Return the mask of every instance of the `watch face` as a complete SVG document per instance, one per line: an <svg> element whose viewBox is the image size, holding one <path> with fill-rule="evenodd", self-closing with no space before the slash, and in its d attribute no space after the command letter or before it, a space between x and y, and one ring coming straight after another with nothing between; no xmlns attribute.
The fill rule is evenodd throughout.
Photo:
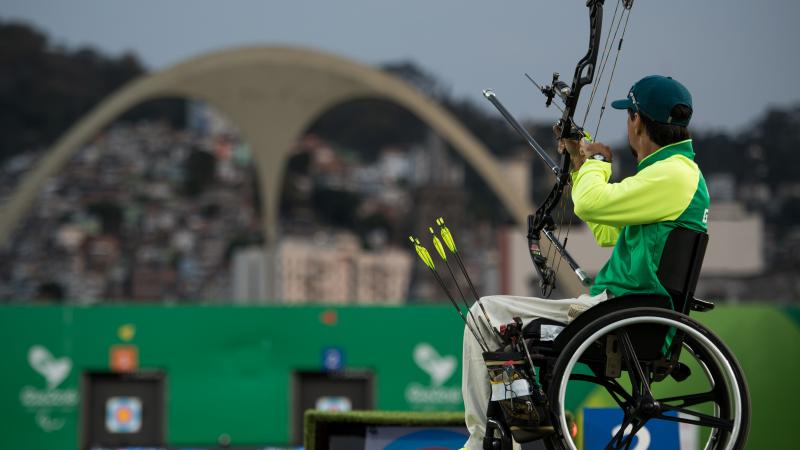
<svg viewBox="0 0 800 450"><path fill-rule="evenodd" d="M596 160L602 161L606 161L606 159L604 155L597 153L599 154L596 154L592 155L592 158Z"/></svg>

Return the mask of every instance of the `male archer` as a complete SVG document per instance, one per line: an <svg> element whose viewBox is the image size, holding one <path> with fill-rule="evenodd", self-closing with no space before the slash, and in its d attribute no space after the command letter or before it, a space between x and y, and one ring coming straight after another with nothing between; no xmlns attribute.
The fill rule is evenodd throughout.
<svg viewBox="0 0 800 450"><path fill-rule="evenodd" d="M709 197L703 176L695 162L691 138L687 128L692 115L692 100L689 91L679 82L669 77L654 75L643 78L633 85L626 98L612 102L612 108L627 111L627 131L630 148L638 163L636 174L616 183L610 183L612 154L609 146L563 139L559 143L559 149L569 154L572 170L572 194L575 214L587 223L599 246L614 246L612 255L596 277L589 293L576 298L555 300L505 295L486 296L480 299L493 323L511 323L514 317L521 317L525 325L534 319L541 318L567 324L583 311L609 298L632 294L669 295L656 276L661 254L670 231L678 226L705 233L708 216ZM465 445L466 449L481 449L485 431L487 406L491 395L487 371L480 345L473 335L465 330L463 341L462 391L465 404L465 418L470 437ZM478 316L481 312L473 304L473 315ZM482 333L488 340L494 336L493 332ZM503 344L495 338L495 348Z"/></svg>

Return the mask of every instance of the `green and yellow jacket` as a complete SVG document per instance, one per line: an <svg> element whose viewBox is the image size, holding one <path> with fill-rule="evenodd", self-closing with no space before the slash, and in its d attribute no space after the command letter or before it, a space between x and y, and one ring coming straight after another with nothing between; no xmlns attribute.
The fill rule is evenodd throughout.
<svg viewBox="0 0 800 450"><path fill-rule="evenodd" d="M703 176L694 160L694 153L690 139L663 147L639 162L636 174L617 183L608 183L612 171L610 163L588 159L579 170L572 173L572 194L576 215L587 223L600 246L614 246L612 255L595 279L590 291L593 296L606 291L611 297L629 294L649 294L668 295L656 275L666 239L673 228L681 227L703 232L707 230L709 196Z"/></svg>

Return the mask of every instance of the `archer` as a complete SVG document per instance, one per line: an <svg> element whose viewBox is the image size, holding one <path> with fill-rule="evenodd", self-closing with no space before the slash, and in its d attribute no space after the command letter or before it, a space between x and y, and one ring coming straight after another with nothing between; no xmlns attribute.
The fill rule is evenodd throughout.
<svg viewBox="0 0 800 450"><path fill-rule="evenodd" d="M484 296L471 309L476 316L482 312L478 308L481 303L488 314L489 323L510 323L517 317L522 319L521 327L533 322L540 324L542 339L548 333L555 333L587 309L610 298L633 294L651 294L669 297L657 276L661 253L670 231L678 227L703 232L707 229L709 198L704 179L696 163L688 126L692 113L692 100L688 89L672 78L654 75L643 78L633 85L626 98L612 102L612 108L627 111L627 130L629 145L638 162L637 173L617 183L610 183L612 152L606 145L574 139L576 133L557 130L560 150L568 155L575 215L588 224L599 246L614 246L613 254L595 278L588 294L559 300L503 295ZM471 435L464 448L481 450L486 427L487 406L492 395L482 348L475 336L465 330L463 341L463 391L466 425ZM498 349L504 344L479 320L475 325L484 328L483 336ZM540 431L543 436L553 431L551 425L543 424Z"/></svg>

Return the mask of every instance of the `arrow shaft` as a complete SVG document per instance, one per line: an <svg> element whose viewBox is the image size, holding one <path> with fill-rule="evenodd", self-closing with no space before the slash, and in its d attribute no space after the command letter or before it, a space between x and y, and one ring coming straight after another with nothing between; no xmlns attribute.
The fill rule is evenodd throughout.
<svg viewBox="0 0 800 450"><path fill-rule="evenodd" d="M468 315L471 319L476 328L481 339L486 345L486 339L480 331L480 326L474 316L466 298L461 289L459 285L455 275L448 261L445 259L445 263L452 278L461 297L463 303L467 310Z"/></svg>
<svg viewBox="0 0 800 450"><path fill-rule="evenodd" d="M438 273L435 269L431 269L433 274L436 279L459 314L465 324L484 351L489 351L487 344L481 339L479 339L479 335L472 326L467 320L460 308L441 278Z"/></svg>

